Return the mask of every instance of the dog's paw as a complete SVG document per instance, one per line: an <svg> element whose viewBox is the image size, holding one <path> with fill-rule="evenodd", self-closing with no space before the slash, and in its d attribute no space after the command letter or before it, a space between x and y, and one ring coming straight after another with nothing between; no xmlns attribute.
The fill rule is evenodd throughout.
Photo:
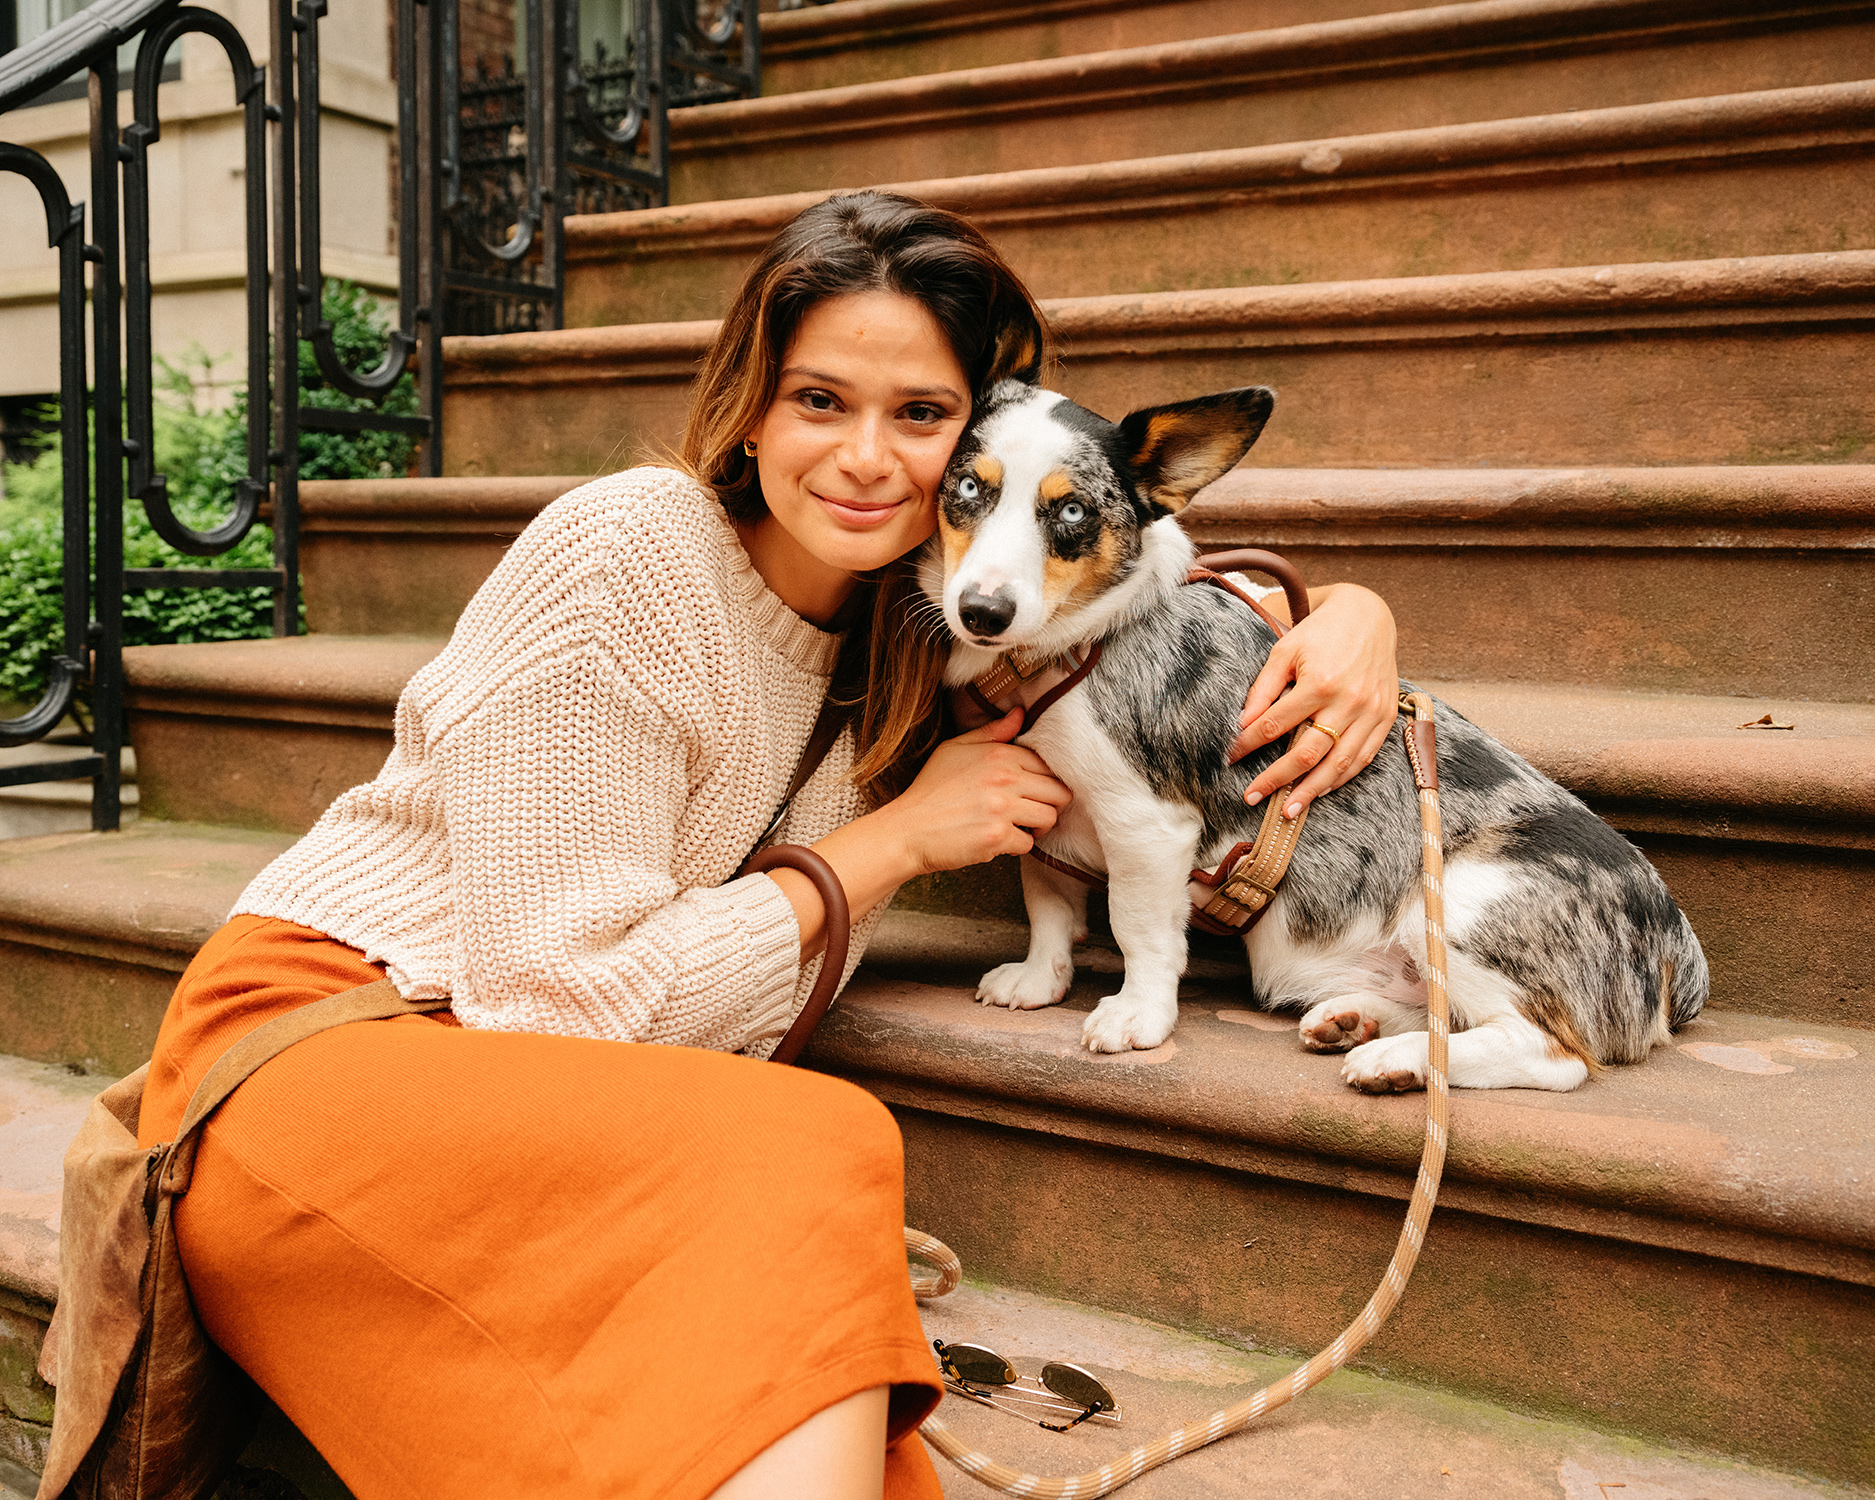
<svg viewBox="0 0 1875 1500"><path fill-rule="evenodd" d="M1342 1071L1343 1080L1361 1091L1373 1094L1416 1091L1425 1088L1429 1042L1425 1033L1415 1032L1368 1042L1354 1048L1347 1056Z"/></svg>
<svg viewBox="0 0 1875 1500"><path fill-rule="evenodd" d="M1046 1007L1062 1000L1067 992L1073 973L1072 965L1065 963L1048 964L1022 962L1003 964L981 977L975 997L983 1003L1021 1010Z"/></svg>
<svg viewBox="0 0 1875 1500"><path fill-rule="evenodd" d="M1379 1022L1361 1012L1357 1001L1345 998L1322 1001L1305 1013L1299 1024L1300 1040L1307 1050L1320 1053L1343 1052L1363 1043L1372 1041L1379 1035Z"/></svg>
<svg viewBox="0 0 1875 1500"><path fill-rule="evenodd" d="M1082 1042L1091 1051L1109 1053L1149 1049L1162 1045L1171 1034L1177 1021L1176 1000L1144 1000L1130 997L1123 991L1102 1001L1089 1016L1083 1027Z"/></svg>

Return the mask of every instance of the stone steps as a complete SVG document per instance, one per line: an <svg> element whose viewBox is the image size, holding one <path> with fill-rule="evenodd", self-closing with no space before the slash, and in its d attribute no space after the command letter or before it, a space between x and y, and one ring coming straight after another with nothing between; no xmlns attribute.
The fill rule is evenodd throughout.
<svg viewBox="0 0 1875 1500"><path fill-rule="evenodd" d="M896 189L964 214L992 238L1039 297L1055 298L1648 261L1671 261L1832 250L1875 245L1875 209L1862 189L1875 136L1875 84L1863 81L1157 157L897 183ZM577 327L719 316L748 262L786 221L825 193L813 192L698 203L568 220L567 325Z"/></svg>
<svg viewBox="0 0 1875 1500"><path fill-rule="evenodd" d="M1639 1066L1610 1068L1572 1095L1498 1091L1455 1095L1446 1184L1411 1294L1362 1362L1363 1368L1592 1425L1850 1480L1875 1477L1866 1345L1875 1332L1875 1199L1866 1190L1875 1154L1864 1108L1875 1058L1868 1031L1716 1010ZM1365 1299L1391 1250L1418 1156L1423 1100L1361 1096L1340 1083L1334 1060L1302 1053L1291 1021L1248 1010L1240 968L1209 949L1192 966L1174 1039L1152 1052L1097 1058L1078 1049L1080 1017L1114 982L1119 956L1102 944L1081 951L1082 977L1063 1006L1026 1014L986 1010L969 998L978 971L1022 950L1020 927L895 911L810 1051L811 1065L852 1077L892 1105L907 1139L908 1220L948 1239L974 1277L1049 1296L1085 1298L1259 1350L1310 1351L1335 1333ZM6 1452L25 1465L46 1393L25 1374L56 1275L56 1165L87 1098L135 1054L77 1073L60 1061L1 1061L0 1333L8 1347ZM258 841L147 824L114 840L171 865L176 908L194 901L197 943L225 909L230 871L189 855L220 840L257 865ZM74 862L114 841L88 835L65 847Z"/></svg>
<svg viewBox="0 0 1875 1500"><path fill-rule="evenodd" d="M1875 1477L1875 1424L1865 1354L1875 1330L1875 1144L1862 1103L1875 1062L1867 1032L1715 1011L1640 1066L1609 1069L1572 1095L1509 1091L1455 1094L1446 1184L1411 1293L1364 1359L1394 1375L1850 1480ZM1097 1298L1139 1316L1266 1347L1314 1350L1357 1313L1389 1257L1419 1157L1423 1098L1368 1099L1341 1085L1334 1061L1302 1053L1291 1022L1246 1010L1241 978L1228 963L1193 966L1176 1035L1156 1052L1097 1058L1077 1046L1082 1015L1113 985L1118 955L1094 951L1064 1006L1026 1014L986 1010L970 998L980 970L1023 951L1020 928L896 914L809 1050L812 1065L853 1078L891 1104L907 1139L908 1219L949 1241L975 1276L1056 1297Z"/></svg>
<svg viewBox="0 0 1875 1500"><path fill-rule="evenodd" d="M670 124L672 202L698 202L874 183L1089 163L1582 109L1848 81L1875 72L1875 31L1860 0L1791 5L1749 0L1482 0L1472 3L1338 19L1048 59L1021 61L711 105L673 112Z"/></svg>
<svg viewBox="0 0 1875 1500"><path fill-rule="evenodd" d="M1837 465L1563 470L1236 470L1200 495L1183 519L1201 548L1268 545L1292 557L1312 582L1360 581L1387 596L1401 628L1401 658L1411 672L1443 680L1595 682L1636 690L1851 701L1868 696L1867 642L1875 637L1875 579L1866 560L1875 543L1875 466ZM509 540L547 503L583 481L566 477L312 482L302 486L302 584L312 628L337 635L445 634Z"/></svg>
<svg viewBox="0 0 1875 1500"><path fill-rule="evenodd" d="M1250 1482L1281 1493L1331 1493L1375 1500L1452 1494L1553 1495L1600 1500L1602 1484L1625 1484L1662 1500L1791 1500L1817 1492L1813 1483L1747 1466L1720 1454L1637 1440L1653 1413L1608 1407L1585 1426L1389 1377L1398 1360L1382 1345L1375 1355L1240 1435L1128 1486L1140 1500L1235 1496ZM1124 1426L1050 1434L951 1397L940 1414L952 1430L1003 1460L1043 1473L1082 1472L1165 1430L1203 1416L1287 1372L1296 1361L1283 1316L1258 1317L1264 1303L1281 1308L1320 1266L1325 1246L1270 1286L1270 1256L1256 1245L1161 1244L1148 1239L1149 1253L1083 1267L1073 1302L1010 1287L984 1286L981 1265L966 1263L972 1281L922 1310L931 1337L987 1343L1030 1374L1047 1359L1067 1359L1095 1370L1121 1401ZM32 1372L56 1287L60 1160L90 1098L108 1077L0 1056L0 1192L0 1498L24 1500L35 1490L55 1394ZM1252 1311L1221 1320L1177 1319L1196 1333L1087 1305L1136 1273L1137 1261L1182 1253L1211 1266L1204 1292L1221 1300L1231 1264L1239 1264L1238 1302ZM1438 1318L1453 1285L1444 1260L1449 1219L1464 1232L1477 1222L1528 1235L1533 1228L1494 1197L1480 1207L1457 1170L1402 1317ZM286 1475L311 1500L345 1500L343 1484L277 1410L270 1409L242 1464ZM881 951L880 974L855 1016L861 1027L894 1016L892 966L919 935L893 917ZM1277 1190L1244 1237L1300 1187L1293 1175L1204 1159L1198 1168L1235 1185L1268 1176ZM1362 1166L1356 1196L1375 1221L1396 1209L1386 1171ZM1365 1222L1330 1226L1351 1241L1350 1263L1370 1257L1384 1235L1364 1243ZM1355 1271L1343 1264L1329 1280L1326 1313L1357 1292ZM1488 1155L1485 1129L1453 1140L1469 1170ZM947 1496L982 1494L960 1471L938 1462ZM1776 1253L1728 1242L1723 1255L1755 1267ZM1783 1093L1789 1078L1763 1075L1721 1082ZM1119 1149L1113 1159L1131 1171L1168 1153L1160 1141L1149 1158ZM1842 1062L1776 1053L1798 1069L1826 1072ZM1408 1108L1387 1111L1381 1130L1397 1136ZM1616 1238L1632 1252L1643 1242L1630 1221ZM1010 1135L1019 1150L1032 1144L1033 1130L1020 1125ZM1801 1468L1829 1471L1830 1461L1805 1453ZM1066 1151L1076 1150L1078 1122L1060 1133ZM1193 1034L1216 1018L1194 1005ZM990 1179L999 1190L1008 1179L1007 1165ZM1821 1277L1840 1281L1842 1268L1828 1266ZM1047 1065L1059 1075L1068 1065L1051 1055ZM940 1192L944 1175L924 1173ZM1257 1323L1278 1331L1248 1336ZM977 1043L1001 1040L993 1027Z"/></svg>
<svg viewBox="0 0 1875 1500"><path fill-rule="evenodd" d="M1868 910L1875 909L1875 705L1426 680L1425 684L1588 801L1649 853L1700 934L1713 964L1715 1006L1875 1027L1875 998L1859 960ZM392 714L403 680L440 647L438 642L308 637L293 640L142 649L126 655L147 817L158 806L177 821L222 821L278 833L302 832L341 790L373 776L390 748ZM992 869L939 879L909 898L951 910L1020 914L1012 876ZM1754 732L1736 727L1769 712L1796 729Z"/></svg>
<svg viewBox="0 0 1875 1500"><path fill-rule="evenodd" d="M1044 304L1064 354L1058 387L1093 409L1117 416L1130 408L1257 382L1278 388L1278 411L1254 453L1259 467L1504 467L1858 462L1875 442L1860 372L1875 313L1875 250L1616 265L1065 299ZM701 320L446 340L448 468L463 475L587 473L680 439L688 382L717 325Z"/></svg>
<svg viewBox="0 0 1875 1500"><path fill-rule="evenodd" d="M969 0L845 0L836 7L814 7L762 15L763 92L770 96L1028 60L1073 56L1178 40L1196 40L1240 30L1247 18L1243 0L1150 0L1146 3L1118 3L1114 0L1013 0L988 8ZM1258 0L1251 17L1266 28L1361 16L1371 12L1376 0ZM1393 9L1420 8L1395 3Z"/></svg>

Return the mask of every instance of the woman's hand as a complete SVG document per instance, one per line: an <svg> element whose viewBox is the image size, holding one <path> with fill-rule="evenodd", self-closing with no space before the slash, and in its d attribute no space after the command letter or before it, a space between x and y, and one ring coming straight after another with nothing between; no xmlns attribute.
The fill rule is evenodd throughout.
<svg viewBox="0 0 1875 1500"><path fill-rule="evenodd" d="M1033 751L1009 743L1021 732L1022 712L1018 708L994 722L939 744L907 791L883 807L832 832L812 846L832 867L842 882L855 921L910 877L983 862L1002 854L1025 854L1072 800L1072 793ZM792 870L769 871L794 907L801 928L803 956L818 952L824 943L824 910L811 882Z"/></svg>
<svg viewBox="0 0 1875 1500"><path fill-rule="evenodd" d="M1001 719L940 744L908 789L876 815L894 830L906 856L908 875L954 869L983 862L1002 854L1026 854L1037 835L1050 829L1073 795L1035 752L1010 743L1022 729L1022 710L1013 709Z"/></svg>
<svg viewBox="0 0 1875 1500"><path fill-rule="evenodd" d="M1294 817L1315 798L1346 783L1370 762L1394 724L1399 688L1395 650L1397 634L1390 609L1378 595L1358 585L1340 584L1311 592L1311 613L1278 642L1250 691L1229 756L1233 763L1310 719L1338 733L1339 737L1314 728L1303 731L1291 748L1251 782L1245 800L1253 806L1300 778L1284 805L1284 815ZM1284 604L1279 595L1262 602L1280 615Z"/></svg>

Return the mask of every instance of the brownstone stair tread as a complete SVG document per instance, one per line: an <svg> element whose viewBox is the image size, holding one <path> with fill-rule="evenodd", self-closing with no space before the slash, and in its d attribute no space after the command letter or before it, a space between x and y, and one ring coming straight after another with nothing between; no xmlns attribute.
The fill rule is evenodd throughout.
<svg viewBox="0 0 1875 1500"><path fill-rule="evenodd" d="M1196 965L1181 989L1181 1021L1171 1041L1152 1051L1097 1057L1078 1044L1084 1015L1117 985L1118 953L1088 948L1067 1002L1039 1011L1013 1012L976 1004L973 985L984 968L1022 955L1027 936L1021 927L894 911L852 985L810 1045L814 1065L854 1077L894 1104L1404 1198L1422 1147L1424 1096L1367 1097L1341 1082L1338 1059L1304 1052L1293 1020L1252 1010L1246 977L1216 960ZM1526 1090L1454 1091L1445 1206L1802 1270L1868 1285L1875 1281L1875 1120L1863 1105L1875 1078L1869 1032L1711 1011L1640 1065L1607 1068L1571 1094Z"/></svg>
<svg viewBox="0 0 1875 1500"><path fill-rule="evenodd" d="M1875 546L1875 464L1509 469L1319 469L1239 468L1201 492L1180 519L1199 541L1261 531L1274 547L1286 541L1341 546L1365 543L1734 548L1741 547L1868 549Z"/></svg>
<svg viewBox="0 0 1875 1500"><path fill-rule="evenodd" d="M762 55L765 92L776 94L1006 62L1018 57L1062 56L1175 39L1193 39L1235 31L1244 20L1239 0L1162 0L1149 4L1114 5L1111 0L1024 0L986 8L975 0L842 0L838 3L762 15ZM1373 8L1373 0L1287 0L1259 5L1257 15L1267 26L1322 19L1336 10L1356 15Z"/></svg>
<svg viewBox="0 0 1875 1500"><path fill-rule="evenodd" d="M1237 240L1247 224L1217 217L1258 205L1289 204L1306 210L1295 231L1305 234L1329 196L1386 194L1376 202L1377 223L1406 222L1403 194L1420 192L1450 215L1455 193L1517 189L1541 179L1662 173L1658 193L1706 179L1686 172L1734 163L1755 169L1774 159L1811 166L1823 155L1861 155L1874 140L1875 83L1856 81L1143 158L894 183L888 187L966 214L1014 253L1038 294L1054 297L1169 285L1202 286L1180 262L1214 253L1191 240ZM570 319L579 325L631 320L630 308L682 309L698 317L717 312L748 260L789 218L830 193L811 191L573 217L566 224ZM1752 243L1752 233L1702 200L1674 230L1691 245L1714 234L1741 253L1821 249L1837 243L1821 220L1809 224L1809 241L1792 241L1787 221L1756 226L1775 243ZM1266 217L1258 219L1255 255L1234 244L1226 256L1247 283L1298 280L1292 263L1309 257ZM1501 264L1426 266L1438 256L1421 227L1395 235L1341 235L1371 245L1381 264L1458 271L1497 269ZM624 260L639 268L627 287L581 273L580 267ZM1498 235L1482 254L1530 259L1530 247ZM1126 254L1103 237L1090 254L1086 237L1126 224ZM1603 205L1596 215L1598 230L1633 226ZM1661 211L1656 201L1645 232L1659 242Z"/></svg>
<svg viewBox="0 0 1875 1500"><path fill-rule="evenodd" d="M0 1054L0 1288L48 1308L57 1296L59 1222L63 1157L93 1098L111 1079Z"/></svg>
<svg viewBox="0 0 1875 1500"><path fill-rule="evenodd" d="M437 654L445 642L434 638L305 635L294 637L126 648L124 655L126 680L131 707L158 696L170 705L195 704L204 712L269 716L320 710L339 716L388 712L410 676Z"/></svg>
<svg viewBox="0 0 1875 1500"><path fill-rule="evenodd" d="M1758 545L1780 547L1875 548L1875 464L1493 469L1239 468L1201 492L1180 520L1202 542L1260 528L1311 543L1384 540L1502 545L1509 539L1582 545L1591 538L1647 547ZM302 533L357 531L379 535L424 534L494 527L515 533L555 499L586 482L587 476L472 476L301 483Z"/></svg>
<svg viewBox="0 0 1875 1500"><path fill-rule="evenodd" d="M260 870L293 842L292 836L230 828L143 820L119 833L67 833L0 841L0 938L93 953L155 953L178 971L224 920L243 889Z"/></svg>

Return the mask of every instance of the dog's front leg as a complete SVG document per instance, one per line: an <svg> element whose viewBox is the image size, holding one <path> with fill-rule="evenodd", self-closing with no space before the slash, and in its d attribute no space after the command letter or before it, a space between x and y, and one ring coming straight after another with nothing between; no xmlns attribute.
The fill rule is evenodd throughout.
<svg viewBox="0 0 1875 1500"><path fill-rule="evenodd" d="M1086 937L1086 887L1029 857L1019 860L1025 905L1030 927L1030 944L1025 961L1000 965L983 976L975 993L980 1001L1013 1009L1042 1008L1059 1002L1066 994L1073 975L1073 945Z"/></svg>
<svg viewBox="0 0 1875 1500"><path fill-rule="evenodd" d="M1101 821L1100 833L1108 864L1110 924L1126 964L1122 990L1102 1001L1084 1024L1082 1041L1093 1052L1116 1052L1157 1047L1171 1035L1177 1020L1177 991L1187 960L1188 882L1203 824L1195 810L1158 803L1113 811L1135 814Z"/></svg>

